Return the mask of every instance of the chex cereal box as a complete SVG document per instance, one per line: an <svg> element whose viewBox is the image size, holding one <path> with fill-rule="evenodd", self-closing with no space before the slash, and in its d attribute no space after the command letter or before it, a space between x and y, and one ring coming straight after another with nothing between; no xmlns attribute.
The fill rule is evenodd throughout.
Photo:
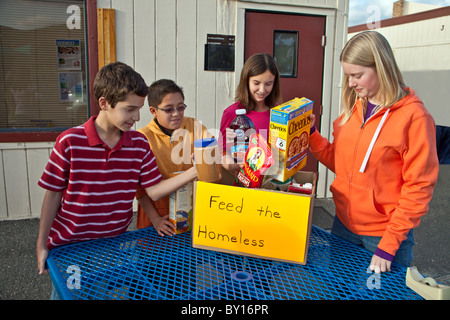
<svg viewBox="0 0 450 320"><path fill-rule="evenodd" d="M296 98L271 109L270 122L270 132L269 136L271 146L275 157L278 150L278 169L276 173L272 178L279 181L285 181L295 173L306 165L307 157L307 152L309 144L310 124L310 113L311 115L314 102L304 97L302 98Z"/></svg>

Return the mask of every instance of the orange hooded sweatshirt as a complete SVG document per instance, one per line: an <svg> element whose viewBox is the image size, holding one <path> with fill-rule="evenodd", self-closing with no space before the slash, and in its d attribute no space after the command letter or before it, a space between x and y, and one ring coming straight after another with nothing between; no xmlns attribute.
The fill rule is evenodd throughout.
<svg viewBox="0 0 450 320"><path fill-rule="evenodd" d="M350 118L345 124L340 125L341 117L334 121L334 142L330 143L316 131L310 136L310 150L317 159L337 175L330 188L336 207L336 214L343 224L355 234L382 237L377 247L394 256L409 231L419 225L421 216L427 213L437 179L439 167L436 148L436 129L434 120L412 89L408 89L410 93L389 108L379 110L364 123L363 106L360 100L356 100L356 105Z"/></svg>

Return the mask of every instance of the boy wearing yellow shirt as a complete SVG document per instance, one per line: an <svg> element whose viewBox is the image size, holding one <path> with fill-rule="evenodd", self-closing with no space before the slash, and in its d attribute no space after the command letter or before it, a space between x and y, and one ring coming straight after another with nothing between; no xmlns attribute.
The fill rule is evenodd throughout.
<svg viewBox="0 0 450 320"><path fill-rule="evenodd" d="M192 163L191 156L194 150L193 143L196 140L212 136L200 122L192 118L184 116L184 111L187 107L184 102L184 94L182 89L173 80L162 79L155 82L149 87L148 99L149 109L154 118L146 126L137 130L146 136L155 156L158 167L163 179L169 179L171 174L176 172L185 171L192 167ZM160 235L171 235L175 234L174 225L168 220L169 206L169 196L163 198L157 201L153 201L146 195L144 190L139 189L136 194L138 201L137 224L138 229L147 227L153 225Z"/></svg>

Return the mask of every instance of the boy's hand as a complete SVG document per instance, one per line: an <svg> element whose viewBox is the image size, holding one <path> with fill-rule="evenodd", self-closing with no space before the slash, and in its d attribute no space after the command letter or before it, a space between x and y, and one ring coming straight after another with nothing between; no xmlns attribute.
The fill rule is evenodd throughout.
<svg viewBox="0 0 450 320"><path fill-rule="evenodd" d="M154 218L155 221L152 221L153 226L160 236L169 235L167 236L172 236L176 234L174 225L169 221L169 217L170 216L166 215L164 216L159 216Z"/></svg>
<svg viewBox="0 0 450 320"><path fill-rule="evenodd" d="M55 192L48 190L45 193L42 207L41 214L38 237L36 246L37 252L37 259L39 274L48 273L48 272L45 266L46 260L48 256L49 251L47 245L47 241L51 227L60 206L63 192Z"/></svg>
<svg viewBox="0 0 450 320"><path fill-rule="evenodd" d="M47 247L44 247L42 248L38 246L37 249L37 256L38 270L40 275L44 273L47 273L48 275L48 271L45 266L49 251L48 251Z"/></svg>

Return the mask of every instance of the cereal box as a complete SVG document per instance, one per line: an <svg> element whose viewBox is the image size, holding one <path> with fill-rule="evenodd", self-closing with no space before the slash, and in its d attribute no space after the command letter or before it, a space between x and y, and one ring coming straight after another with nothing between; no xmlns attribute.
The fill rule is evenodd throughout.
<svg viewBox="0 0 450 320"><path fill-rule="evenodd" d="M237 185L249 188L259 188L263 181L264 177L263 173L274 164L271 150L267 142L263 137L263 136L257 133L252 133L249 139L249 145L245 157L244 165L237 175Z"/></svg>
<svg viewBox="0 0 450 320"><path fill-rule="evenodd" d="M193 188L193 182L188 183L176 191L171 194L169 198L169 219L175 227L175 230L177 234L192 230ZM179 172L172 174L173 176L180 173Z"/></svg>
<svg viewBox="0 0 450 320"><path fill-rule="evenodd" d="M302 98L296 98L271 109L270 122L270 143L275 157L278 150L278 170L271 178L280 181L285 181L295 173L306 165L307 157L307 152L309 144L310 122L309 115L312 113L313 101L304 97Z"/></svg>

